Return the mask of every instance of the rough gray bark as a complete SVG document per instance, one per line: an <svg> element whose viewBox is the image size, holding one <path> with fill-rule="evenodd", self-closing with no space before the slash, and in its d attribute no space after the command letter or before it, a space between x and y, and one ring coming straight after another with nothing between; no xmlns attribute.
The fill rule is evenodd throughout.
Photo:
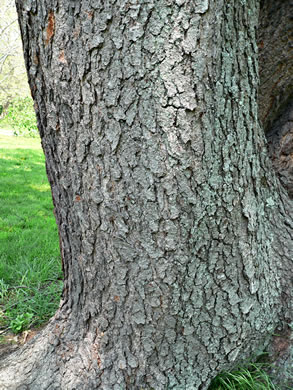
<svg viewBox="0 0 293 390"><path fill-rule="evenodd" d="M218 0L186 1L88 1L26 0L17 2L31 89L34 98L59 229L65 284L60 308L46 329L20 352L3 361L0 369L1 389L157 389L207 389L212 378L220 371L252 357L261 348L269 343L276 328L287 330L291 312L290 303L292 267L292 218L288 213L292 203L273 172L265 144L264 134L258 123L257 89L258 85L256 31L258 23L258 0L231 1Z"/></svg>

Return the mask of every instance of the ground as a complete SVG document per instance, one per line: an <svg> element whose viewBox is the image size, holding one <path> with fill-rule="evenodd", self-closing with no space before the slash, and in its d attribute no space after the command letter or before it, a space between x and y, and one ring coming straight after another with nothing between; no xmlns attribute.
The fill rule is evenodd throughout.
<svg viewBox="0 0 293 390"><path fill-rule="evenodd" d="M27 330L17 335L9 332L4 334L0 335L0 360L1 360L8 355L15 351L33 338L36 334L40 332L43 327L41 328L42 327L35 329Z"/></svg>

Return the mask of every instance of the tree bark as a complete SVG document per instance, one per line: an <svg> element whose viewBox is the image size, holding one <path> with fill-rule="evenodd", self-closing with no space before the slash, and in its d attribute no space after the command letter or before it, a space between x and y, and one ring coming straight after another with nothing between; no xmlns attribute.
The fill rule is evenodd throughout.
<svg viewBox="0 0 293 390"><path fill-rule="evenodd" d="M258 121L258 56L256 33L258 22L258 0L230 1L219 0L185 1L86 1L18 0L17 4L31 89L34 99L59 230L64 276L64 291L58 312L44 331L18 353L3 361L0 369L1 389L104 389L207 389L215 374L251 358L271 342L276 328L289 334L292 275L292 202L275 175L266 147L265 135Z"/></svg>

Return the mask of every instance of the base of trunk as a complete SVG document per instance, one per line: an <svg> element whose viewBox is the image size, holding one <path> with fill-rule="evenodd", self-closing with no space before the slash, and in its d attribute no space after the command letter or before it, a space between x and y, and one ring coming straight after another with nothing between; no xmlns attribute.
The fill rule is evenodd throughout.
<svg viewBox="0 0 293 390"><path fill-rule="evenodd" d="M268 373L272 379L273 383L277 386L278 389L285 390L293 389L293 336L291 328L288 325L285 329L281 330L277 330L268 349L270 364L269 368Z"/></svg>
<svg viewBox="0 0 293 390"><path fill-rule="evenodd" d="M127 382L127 375L123 383L116 384L104 382L106 368L101 367L99 356L94 344L90 342L90 338L85 337L81 338L68 329L67 322L63 322L55 317L44 329L25 345L12 353L4 356L0 364L0 390L93 390L97 389L104 390L123 390L152 389L147 385L137 386ZM291 330L289 328L273 338L269 352L273 365L269 373L280 390L287 390L293 388L293 354ZM204 383L194 384L193 389L207 390L209 386L209 380ZM168 384L155 386L155 390L169 390ZM177 390L192 389L188 386L171 386L170 388ZM111 372L111 364L108 371Z"/></svg>
<svg viewBox="0 0 293 390"><path fill-rule="evenodd" d="M47 327L21 348L10 354L6 355L0 363L0 390L51 390L96 389L101 388L98 379L99 371L97 359L95 359L94 352L89 344L86 340L74 340L73 335L66 333L66 326L61 321L54 318Z"/></svg>

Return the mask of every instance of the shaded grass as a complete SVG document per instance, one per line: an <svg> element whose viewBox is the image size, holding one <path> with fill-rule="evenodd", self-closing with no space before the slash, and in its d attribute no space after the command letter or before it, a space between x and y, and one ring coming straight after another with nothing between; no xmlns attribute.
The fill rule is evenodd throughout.
<svg viewBox="0 0 293 390"><path fill-rule="evenodd" d="M208 390L278 390L273 384L267 373L265 372L265 368L264 364L250 364L246 367L242 367L233 371L220 373L212 382Z"/></svg>
<svg viewBox="0 0 293 390"><path fill-rule="evenodd" d="M40 140L18 137L0 136L0 291L0 324L2 328L9 327L16 331L11 325L17 317L19 323L23 322L23 329L32 325L40 325L54 314L59 302L62 283L62 277L58 235L54 216L50 189L45 171L44 157L40 145Z"/></svg>

